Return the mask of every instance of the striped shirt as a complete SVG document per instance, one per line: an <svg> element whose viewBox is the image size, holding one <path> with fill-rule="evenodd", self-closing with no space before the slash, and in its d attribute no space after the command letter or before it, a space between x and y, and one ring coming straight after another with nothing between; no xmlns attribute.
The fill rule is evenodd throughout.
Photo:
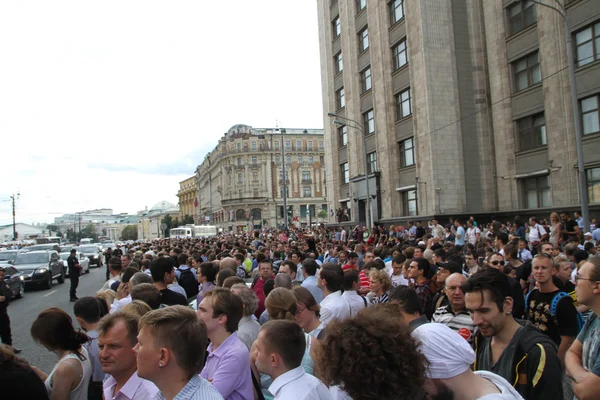
<svg viewBox="0 0 600 400"><path fill-rule="evenodd" d="M223 398L219 392L206 380L196 375L195 374L179 393L175 396L174 400L222 400ZM154 400L165 400L165 396L159 391L154 398Z"/></svg>
<svg viewBox="0 0 600 400"><path fill-rule="evenodd" d="M439 307L435 312L432 318L432 322L445 324L450 328L455 331L466 340L470 343L472 343L476 333L476 327L469 313L465 308L456 314L454 313L450 304L446 306Z"/></svg>
<svg viewBox="0 0 600 400"><path fill-rule="evenodd" d="M360 287L362 289L366 288L370 288L370 281L369 277L365 274L364 270L359 271Z"/></svg>

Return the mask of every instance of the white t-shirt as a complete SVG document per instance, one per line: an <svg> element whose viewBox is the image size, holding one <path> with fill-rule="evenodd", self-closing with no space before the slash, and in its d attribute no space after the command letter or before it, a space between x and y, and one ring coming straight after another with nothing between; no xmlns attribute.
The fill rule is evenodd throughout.
<svg viewBox="0 0 600 400"><path fill-rule="evenodd" d="M514 388L507 380L500 376L491 372L482 370L473 372L482 378L486 379L492 383L499 389L501 393L493 394L489 394L481 397L477 400L523 400L523 398Z"/></svg>
<svg viewBox="0 0 600 400"><path fill-rule="evenodd" d="M275 379L268 389L270 393L274 394L274 400L281 400L296 399L299 400L330 400L329 389L317 378L306 373L301 365L300 366L286 372Z"/></svg>
<svg viewBox="0 0 600 400"><path fill-rule="evenodd" d="M467 229L466 234L468 242L474 245L476 244L476 235L481 233L480 229L476 227L472 227Z"/></svg>
<svg viewBox="0 0 600 400"><path fill-rule="evenodd" d="M320 304L321 309L320 314L321 315L320 320L326 325L335 318L338 319L343 319L350 316L350 308L349 304L346 299L342 297L341 291L337 291L330 294L324 298Z"/></svg>

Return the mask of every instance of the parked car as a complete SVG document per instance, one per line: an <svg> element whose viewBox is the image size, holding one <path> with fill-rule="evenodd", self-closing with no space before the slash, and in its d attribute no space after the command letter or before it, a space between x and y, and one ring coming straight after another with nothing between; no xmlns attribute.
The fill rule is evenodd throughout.
<svg viewBox="0 0 600 400"><path fill-rule="evenodd" d="M80 245L77 249L81 254L89 259L90 266L94 265L97 267L102 267L104 260L104 256L102 252L98 246L92 244L90 245Z"/></svg>
<svg viewBox="0 0 600 400"><path fill-rule="evenodd" d="M0 263L2 264L6 264L10 261L14 261L19 252L18 250L8 250L6 251L0 251Z"/></svg>
<svg viewBox="0 0 600 400"><path fill-rule="evenodd" d="M47 251L33 251L19 254L13 262L13 266L24 275L23 281L26 286L34 284L40 285L50 289L52 286L52 282L55 278L58 283L63 283L65 279L63 268L59 255L56 251Z"/></svg>
<svg viewBox="0 0 600 400"><path fill-rule="evenodd" d="M79 252L77 251L76 256L82 268L82 273L90 273L90 262L88 258ZM65 276L69 276L68 265L67 260L70 255L70 248L67 252L63 252L59 255L62 263Z"/></svg>
<svg viewBox="0 0 600 400"><path fill-rule="evenodd" d="M23 279L23 274L14 267L9 265L3 266L1 267L5 270L4 280L7 286L12 290L15 297L20 298L24 296L25 289L25 285Z"/></svg>
<svg viewBox="0 0 600 400"><path fill-rule="evenodd" d="M59 247L56 243L50 243L46 244L41 244L25 247L20 251L22 252L43 251L56 250L61 247Z"/></svg>

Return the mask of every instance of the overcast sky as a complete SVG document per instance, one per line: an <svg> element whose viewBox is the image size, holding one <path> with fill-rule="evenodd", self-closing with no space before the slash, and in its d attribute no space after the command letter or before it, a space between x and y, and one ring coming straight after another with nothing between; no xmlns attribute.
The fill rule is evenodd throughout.
<svg viewBox="0 0 600 400"><path fill-rule="evenodd" d="M10 195L21 192L17 204L17 222L50 222L62 214L98 208L112 208L115 213L135 213L164 199L176 204L179 182L192 175L196 167L230 127L239 123L259 127L273 127L278 119L284 127L305 128L323 128L316 1L301 0L157 1L60 1L5 0L0 2L0 122L2 176L0 183L0 225L12 223Z"/></svg>

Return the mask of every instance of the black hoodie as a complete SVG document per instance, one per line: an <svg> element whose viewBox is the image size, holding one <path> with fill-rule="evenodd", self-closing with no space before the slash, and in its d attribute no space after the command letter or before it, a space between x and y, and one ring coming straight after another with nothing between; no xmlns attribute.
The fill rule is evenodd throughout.
<svg viewBox="0 0 600 400"><path fill-rule="evenodd" d="M491 337L482 337L479 333L475 339L474 344L477 357L473 370L487 370L501 376L511 383L524 399L550 399L563 400L562 378L563 372L557 352L557 348L553 341L546 335L540 332L528 321L514 320L523 326L517 330L513 339L504 350L495 364L491 363Z"/></svg>

